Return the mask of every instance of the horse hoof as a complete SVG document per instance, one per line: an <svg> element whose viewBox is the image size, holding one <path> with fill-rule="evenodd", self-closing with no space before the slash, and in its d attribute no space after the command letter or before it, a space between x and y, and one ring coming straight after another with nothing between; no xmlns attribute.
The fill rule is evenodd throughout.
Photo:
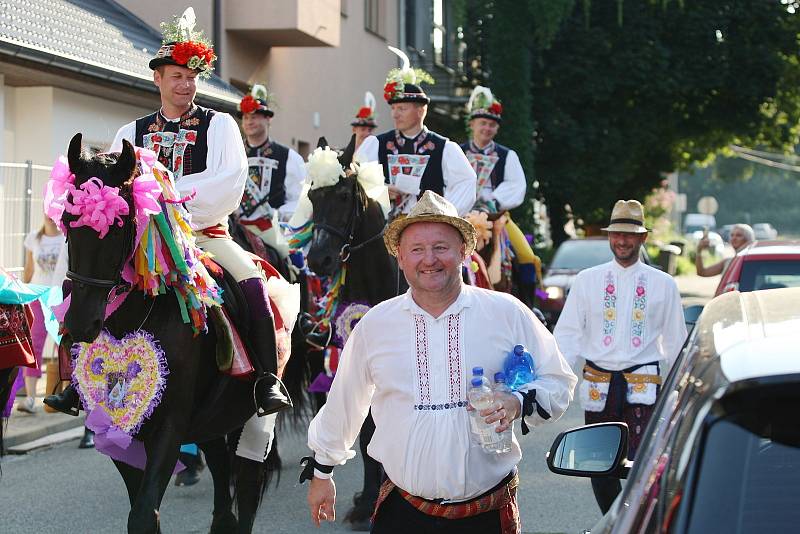
<svg viewBox="0 0 800 534"><path fill-rule="evenodd" d="M192 468L187 468L180 472L175 476L175 486L190 486L195 484L199 482L200 476L196 467Z"/></svg>
<svg viewBox="0 0 800 534"><path fill-rule="evenodd" d="M238 522L236 516L230 511L225 512L225 513L213 516L211 527L210 526L209 534L227 534L235 532L238 530Z"/></svg>

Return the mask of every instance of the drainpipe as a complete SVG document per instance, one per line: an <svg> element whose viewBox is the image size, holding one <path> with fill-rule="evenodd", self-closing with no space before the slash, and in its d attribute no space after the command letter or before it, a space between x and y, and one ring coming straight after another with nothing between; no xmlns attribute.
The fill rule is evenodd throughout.
<svg viewBox="0 0 800 534"><path fill-rule="evenodd" d="M222 78L222 32L222 4L223 0L213 0L213 24L212 37L215 50L217 57L215 69Z"/></svg>

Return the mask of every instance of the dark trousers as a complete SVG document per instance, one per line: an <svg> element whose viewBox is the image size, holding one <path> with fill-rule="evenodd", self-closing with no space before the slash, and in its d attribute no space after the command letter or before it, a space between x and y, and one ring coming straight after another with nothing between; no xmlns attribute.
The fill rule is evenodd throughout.
<svg viewBox="0 0 800 534"><path fill-rule="evenodd" d="M496 510L461 519L447 519L430 516L419 511L402 497L397 490L393 490L380 506L371 530L371 534L497 534L501 533L500 512Z"/></svg>

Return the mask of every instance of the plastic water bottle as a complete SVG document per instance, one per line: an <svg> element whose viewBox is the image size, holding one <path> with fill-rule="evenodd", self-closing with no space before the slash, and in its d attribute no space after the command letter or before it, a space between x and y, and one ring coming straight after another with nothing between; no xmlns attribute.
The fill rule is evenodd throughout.
<svg viewBox="0 0 800 534"><path fill-rule="evenodd" d="M473 378L480 378L482 382L486 386L491 389L492 388L492 384L484 374L484 368L480 366L474 366L473 369Z"/></svg>
<svg viewBox="0 0 800 534"><path fill-rule="evenodd" d="M523 345L515 345L514 349L507 356L504 366L506 380L506 384L512 391L516 391L521 386L534 380L535 376L533 358Z"/></svg>
<svg viewBox="0 0 800 534"><path fill-rule="evenodd" d="M512 441L512 428L510 425L509 428L501 433L498 433L499 438L495 445L494 451L498 453L503 453L511 451ZM511 393L511 389L507 386L505 374L501 372L499 372L494 375L495 382L494 389L495 396L498 392Z"/></svg>
<svg viewBox="0 0 800 534"><path fill-rule="evenodd" d="M474 410L470 412L472 417L471 424L474 438L477 443L481 445L486 452L495 452L496 444L499 440L499 435L495 430L494 425L485 423L485 417L480 415L481 410L494 406L494 394L491 388L484 383L485 377L477 376L471 380L471 387L468 392L468 399Z"/></svg>

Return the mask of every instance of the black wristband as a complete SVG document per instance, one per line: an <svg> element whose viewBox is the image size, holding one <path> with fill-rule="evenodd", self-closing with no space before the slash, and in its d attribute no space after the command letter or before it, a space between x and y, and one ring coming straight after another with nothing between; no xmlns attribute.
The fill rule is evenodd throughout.
<svg viewBox="0 0 800 534"><path fill-rule="evenodd" d="M545 411L536 401L536 389L525 392L519 392L523 398L521 425L522 434L524 435L528 434L530 430L525 420L525 417L533 415L534 411L543 419L546 420L550 419L550 414Z"/></svg>
<svg viewBox="0 0 800 534"><path fill-rule="evenodd" d="M307 480L312 480L314 476L314 470L316 469L323 473L328 474L332 473L334 466L331 466L318 463L313 456L308 456L301 459L300 465L304 467L299 478L299 483L302 484Z"/></svg>

